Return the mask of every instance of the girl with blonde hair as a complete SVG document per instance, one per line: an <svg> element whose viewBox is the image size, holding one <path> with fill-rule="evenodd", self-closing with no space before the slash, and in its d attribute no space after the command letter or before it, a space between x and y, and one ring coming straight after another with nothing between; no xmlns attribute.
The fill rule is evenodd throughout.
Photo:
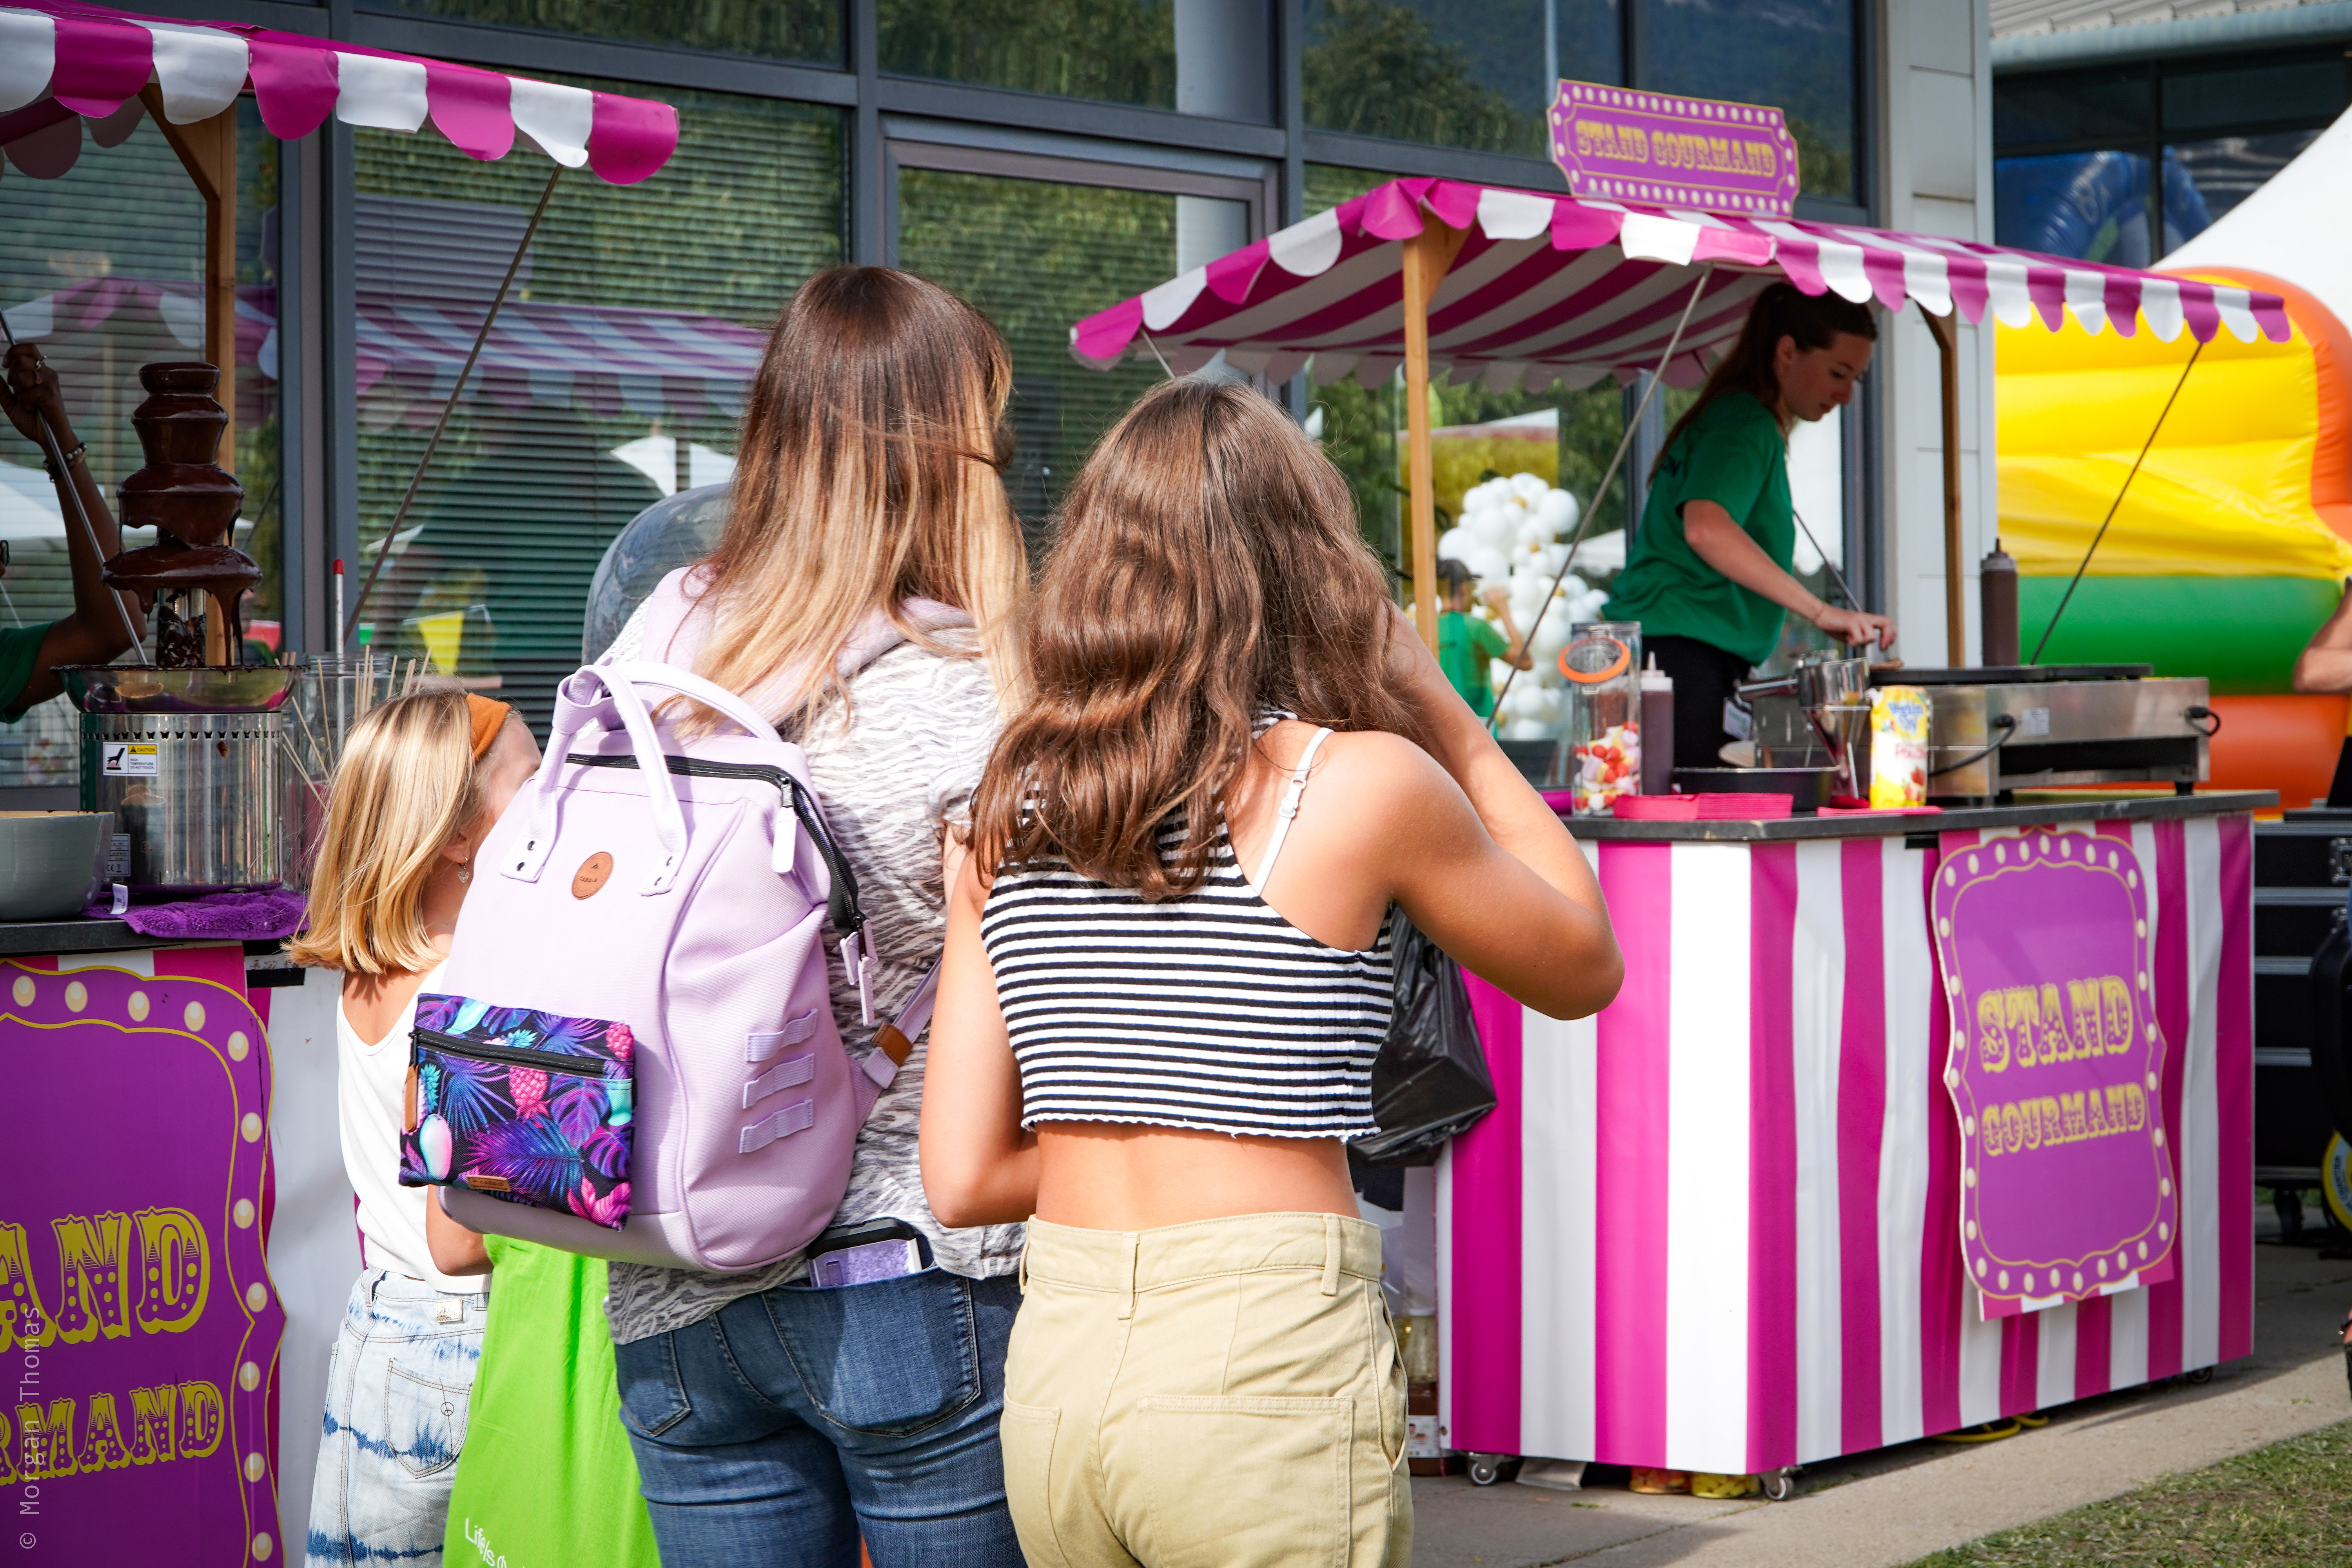
<svg viewBox="0 0 2352 1568"><path fill-rule="evenodd" d="M933 1053L940 1109L923 1127L922 1170L934 1210L961 1225L1028 1219L1024 1300L1008 1360L1003 1435L1013 1514L1030 1563L1065 1568L1273 1567L1298 1563L1401 1568L1412 1554L1403 1376L1380 1290L1380 1233L1360 1217L1343 1145L1374 1131L1370 1075L1392 1015L1391 910L1402 909L1437 945L1515 997L1559 1018L1606 1005L1622 971L1598 888L1579 849L1402 620L1356 528L1346 481L1279 408L1249 388L1185 381L1154 388L1108 435L1072 489L1028 625L1034 697L1009 722L975 800L971 860L954 886Z"/></svg>
<svg viewBox="0 0 2352 1568"><path fill-rule="evenodd" d="M999 334L970 304L912 275L879 268L838 268L809 280L788 305L751 385L725 533L710 560L665 579L604 657L675 662L746 697L801 746L867 915L869 1016L837 950L831 954L831 1002L845 1046L861 1060L939 959L946 924L942 858L950 829L961 826L999 726L1000 698L1019 689L1014 616L1026 576L1021 535L1001 482L1011 366ZM857 1561L861 1536L876 1568L1014 1568L1022 1562L1005 1507L996 1431L1004 1349L1014 1310L1017 1226L945 1226L924 1201L917 1154L927 1050L917 1043L861 1130L847 1193L831 1227L808 1251L761 1269L724 1276L612 1263L608 1308L623 1411L665 1564L835 1565Z"/></svg>
<svg viewBox="0 0 2352 1568"><path fill-rule="evenodd" d="M537 746L509 705L453 691L430 691L383 702L354 724L331 784L327 823L313 875L306 931L289 948L295 962L344 973L336 1016L339 1119L346 1171L356 1197L362 1264L333 1354L307 1543L310 1563L440 1563L446 1510L484 1321L487 1260L478 1239L446 1218L424 1188L400 1185L398 1147L416 999L446 958L479 842L538 762Z"/></svg>

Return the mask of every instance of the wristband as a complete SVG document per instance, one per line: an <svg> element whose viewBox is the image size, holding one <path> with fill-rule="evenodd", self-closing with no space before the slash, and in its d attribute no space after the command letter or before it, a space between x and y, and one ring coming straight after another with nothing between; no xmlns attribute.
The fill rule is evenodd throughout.
<svg viewBox="0 0 2352 1568"><path fill-rule="evenodd" d="M62 468L58 461L44 458L44 467L53 479L63 478L63 469L83 459L88 447L85 441L62 455Z"/></svg>

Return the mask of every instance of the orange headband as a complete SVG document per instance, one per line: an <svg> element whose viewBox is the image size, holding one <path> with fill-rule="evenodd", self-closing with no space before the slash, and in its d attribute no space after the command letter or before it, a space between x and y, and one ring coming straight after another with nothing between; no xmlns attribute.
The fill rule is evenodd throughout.
<svg viewBox="0 0 2352 1568"><path fill-rule="evenodd" d="M469 693L465 697L469 720L472 755L478 761L484 756L495 741L508 717L513 710L510 705Z"/></svg>

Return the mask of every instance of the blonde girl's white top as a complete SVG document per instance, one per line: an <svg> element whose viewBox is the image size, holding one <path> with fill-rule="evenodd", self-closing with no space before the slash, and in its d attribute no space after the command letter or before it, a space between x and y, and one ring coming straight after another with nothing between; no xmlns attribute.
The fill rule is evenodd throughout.
<svg viewBox="0 0 2352 1568"><path fill-rule="evenodd" d="M425 1206L432 1190L399 1184L399 1144L415 1003L413 997L383 1037L372 1043L362 1038L351 1023L339 994L335 1011L341 1142L348 1177L357 1198L363 1267L387 1268L453 1294L479 1294L487 1289L488 1276L455 1277L434 1269L425 1233ZM434 991L441 970L437 966L419 985L418 994Z"/></svg>

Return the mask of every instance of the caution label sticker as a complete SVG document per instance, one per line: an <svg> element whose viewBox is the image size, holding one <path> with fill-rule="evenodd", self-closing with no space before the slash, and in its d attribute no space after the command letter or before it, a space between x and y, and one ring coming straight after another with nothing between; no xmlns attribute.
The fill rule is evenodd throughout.
<svg viewBox="0 0 2352 1568"><path fill-rule="evenodd" d="M102 742L102 773L108 776L153 777L159 775L159 745L153 742Z"/></svg>

